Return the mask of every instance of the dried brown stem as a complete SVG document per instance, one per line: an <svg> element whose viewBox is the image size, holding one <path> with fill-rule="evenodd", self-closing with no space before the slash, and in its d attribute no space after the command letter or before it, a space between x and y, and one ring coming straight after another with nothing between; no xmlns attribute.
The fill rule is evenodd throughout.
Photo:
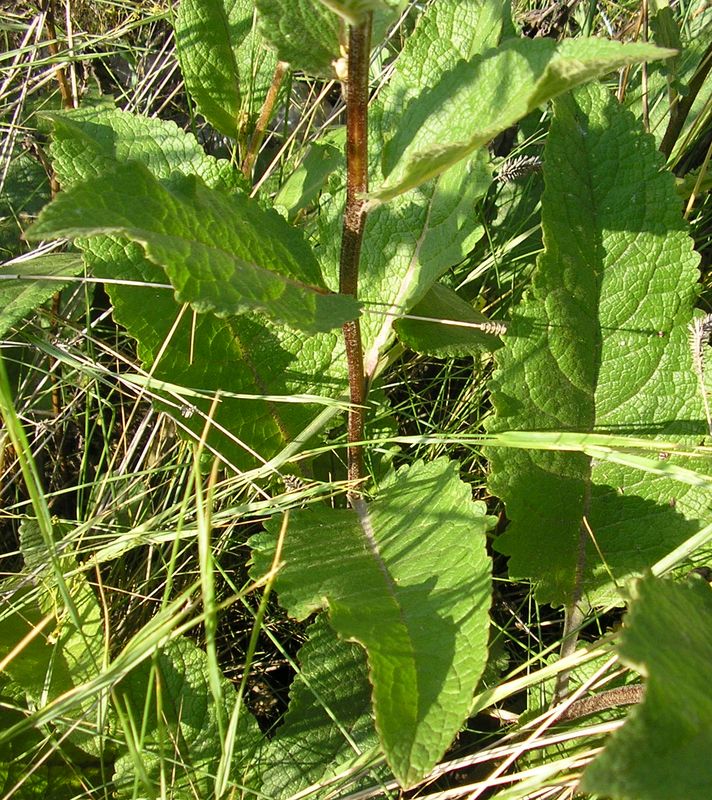
<svg viewBox="0 0 712 800"><path fill-rule="evenodd" d="M45 25L49 39L47 43L47 47L52 56L58 58L59 50L57 44L58 40L54 18L54 6L52 0L46 0L43 9L45 13ZM64 67L58 64L55 68L55 74L62 99L63 108L68 109L74 108L75 104L73 94Z"/></svg>
<svg viewBox="0 0 712 800"><path fill-rule="evenodd" d="M340 293L357 296L361 247L366 218L365 195L368 190L368 161L367 146L368 124L368 80L371 15L363 23L349 28L348 75L346 84L347 126L347 191L340 259ZM364 479L363 451L360 443L364 437L364 421L366 393L360 323L356 320L346 323L343 327L348 365L349 388L351 404L348 420L348 476L351 486L351 498L358 496L358 486Z"/></svg>
<svg viewBox="0 0 712 800"><path fill-rule="evenodd" d="M288 65L280 60L277 64L269 90L263 104L246 154L242 166L242 171L246 178L250 181L255 161L266 132L267 126L272 115Z"/></svg>

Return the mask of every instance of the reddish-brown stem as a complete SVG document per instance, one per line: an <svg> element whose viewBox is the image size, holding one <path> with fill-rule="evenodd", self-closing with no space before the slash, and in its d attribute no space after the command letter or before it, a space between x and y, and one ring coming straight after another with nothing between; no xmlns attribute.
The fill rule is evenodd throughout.
<svg viewBox="0 0 712 800"><path fill-rule="evenodd" d="M347 159L347 190L340 259L340 293L357 297L361 247L366 217L364 196L368 189L368 161L367 146L368 124L368 82L371 16L363 24L349 27L348 74L346 83L347 127L346 155ZM348 367L349 387L351 404L348 420L348 473L352 498L358 496L358 487L364 477L363 447L357 443L363 441L366 392L362 345L359 321L347 322L343 327Z"/></svg>

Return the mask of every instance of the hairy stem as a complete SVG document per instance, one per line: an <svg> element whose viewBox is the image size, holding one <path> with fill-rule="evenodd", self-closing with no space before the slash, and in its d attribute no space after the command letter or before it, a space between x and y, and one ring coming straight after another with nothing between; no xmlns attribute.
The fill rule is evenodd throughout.
<svg viewBox="0 0 712 800"><path fill-rule="evenodd" d="M348 75L345 88L347 108L347 191L341 247L339 292L357 297L360 255L366 216L364 195L368 190L368 168L367 145L368 123L368 79L371 19L369 15L364 23L349 28ZM364 372L362 343L359 322L355 320L344 324L343 329L348 366L349 389L351 404L348 419L348 477L352 488L350 498L358 497L358 485L364 479L363 447L357 443L363 441L366 391Z"/></svg>
<svg viewBox="0 0 712 800"><path fill-rule="evenodd" d="M622 706L640 703L644 693L644 686L635 684L611 689L599 694L583 698L571 704L567 710L559 717L559 721L566 721L575 719L605 710Z"/></svg>

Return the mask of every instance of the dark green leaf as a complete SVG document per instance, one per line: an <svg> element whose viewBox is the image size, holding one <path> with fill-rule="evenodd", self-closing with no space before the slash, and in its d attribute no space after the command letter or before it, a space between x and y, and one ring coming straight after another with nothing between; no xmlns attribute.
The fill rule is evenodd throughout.
<svg viewBox="0 0 712 800"><path fill-rule="evenodd" d="M279 59L309 74L328 79L335 78L334 64L342 55L340 47L341 37L339 18L317 0L256 0L261 22L261 29L264 36L276 49Z"/></svg>
<svg viewBox="0 0 712 800"><path fill-rule="evenodd" d="M311 146L301 164L282 185L274 201L275 208L284 209L291 221L298 212L310 205L316 199L329 175L344 164L345 129L342 128L335 133L320 140Z"/></svg>
<svg viewBox="0 0 712 800"><path fill-rule="evenodd" d="M175 24L176 45L186 86L201 112L212 125L227 136L235 139L245 120L241 117L255 111L263 101L269 87L276 64L276 58L254 30L254 0L181 0Z"/></svg>
<svg viewBox="0 0 712 800"><path fill-rule="evenodd" d="M55 254L35 258L30 261L5 265L0 268L0 336L4 335L10 327L22 319L67 285L68 281L62 281L61 278L70 278L79 274L83 269L82 258L76 254ZM43 280L45 276L59 280Z"/></svg>
<svg viewBox="0 0 712 800"><path fill-rule="evenodd" d="M453 291L440 284L434 284L422 300L411 309L410 314L424 319L400 319L395 324L395 330L400 340L412 350L437 357L451 357L475 355L484 350L491 351L501 346L498 336L488 330L493 323L463 300Z"/></svg>
<svg viewBox="0 0 712 800"><path fill-rule="evenodd" d="M219 732L225 729L236 702L236 693L232 684L220 674L218 680L223 697L221 706L215 703L211 694L206 654L183 636L172 640L150 661L143 662L118 683L113 694L125 720L133 722L133 729L139 738L135 743L149 786L143 785L130 752L117 759L114 779L119 800L135 798L135 786L142 797L147 790L160 797L162 781L170 774L171 798L213 797L214 781L224 742ZM232 785L249 785L254 764L254 755L261 738L257 723L244 707L239 714L236 736L236 746L231 774Z"/></svg>
<svg viewBox="0 0 712 800"><path fill-rule="evenodd" d="M299 652L300 671L291 686L289 708L283 724L267 747L261 759L265 765L261 791L276 800L289 797L317 782L336 775L362 754L379 745L371 714L370 691L365 654L358 646L340 641L322 613L309 629L306 641Z"/></svg>

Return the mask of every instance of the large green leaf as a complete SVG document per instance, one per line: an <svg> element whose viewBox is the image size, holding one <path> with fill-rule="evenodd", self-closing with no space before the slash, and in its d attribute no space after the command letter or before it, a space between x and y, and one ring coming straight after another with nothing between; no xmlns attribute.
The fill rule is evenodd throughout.
<svg viewBox="0 0 712 800"><path fill-rule="evenodd" d="M638 582L632 590L633 598L622 634L619 652L621 660L647 677L644 700L631 714L625 725L610 739L604 751L585 771L582 783L583 790L619 800L668 800L672 798L704 798L712 795L712 769L705 755L712 750L712 700L709 689L712 679L712 644L709 634L712 624L712 591L704 581L696 577L681 586L669 580L658 580L648 577Z"/></svg>
<svg viewBox="0 0 712 800"><path fill-rule="evenodd" d="M684 444L697 444L706 427L698 381L694 370L688 330L695 303L698 259L685 227L671 175L660 171L661 161L652 138L601 88L592 86L557 101L545 157L545 191L541 205L545 252L540 256L530 292L521 305L496 356L497 368L491 387L496 412L487 429L494 433L510 430L617 433L651 436ZM535 580L540 601L561 604L571 597L581 570L583 596L592 602L618 599L617 583L647 567L694 532L710 512L708 490L607 462L596 462L584 453L544 452L491 448L491 491L505 501L510 524L495 546L510 557L510 576ZM690 465L684 457L673 457L666 464Z"/></svg>
<svg viewBox="0 0 712 800"><path fill-rule="evenodd" d="M365 654L358 646L340 641L322 613L308 630L307 639L299 653L300 670L290 689L290 703L284 722L266 748L262 756L263 768L261 792L276 800L292 796L311 785L331 777L346 769L360 755L378 746L378 740L371 715L370 692Z"/></svg>
<svg viewBox="0 0 712 800"><path fill-rule="evenodd" d="M243 117L256 109L265 97L276 65L276 58L270 49L265 47L262 38L254 29L254 0L181 0L175 24L176 45L186 86L201 112L212 125L226 135L235 138L244 123Z"/></svg>
<svg viewBox="0 0 712 800"><path fill-rule="evenodd" d="M376 728L390 767L402 786L412 786L435 765L466 718L472 693L486 663L490 596L490 562L485 549L485 532L491 523L482 503L472 503L469 487L458 479L456 463L443 459L403 469L382 484L377 498L359 511L310 508L292 515L283 551L285 566L275 581L280 600L291 615L302 620L318 609L328 608L332 625L343 640L361 643L367 653ZM268 523L268 533L252 537L254 578L265 574L272 562L278 520Z"/></svg>
<svg viewBox="0 0 712 800"><path fill-rule="evenodd" d="M157 382L166 381L200 391L202 396L170 397L168 405L161 405L197 436L202 436L214 392L223 391L255 396L253 400L221 396L206 443L226 461L240 468L255 466L260 460L269 458L305 427L315 414L315 405L289 401L292 395L303 394L336 397L346 389L344 350L340 332L308 336L250 315L220 319L210 314L197 315L183 314L178 326L173 328L181 310L170 291L147 287L114 285L108 286L115 308L115 318L139 341L139 355ZM83 244L85 258L97 276L149 283L162 281L162 271L144 258L139 246L110 237L95 237ZM261 400L262 395L284 396L286 403L277 399Z"/></svg>
<svg viewBox="0 0 712 800"><path fill-rule="evenodd" d="M83 266L81 256L74 254L54 254L35 258L30 261L4 265L0 270L0 336L4 335L10 327L36 309L56 292L60 291L69 281L63 281L62 278L70 278L82 272ZM54 280L42 280L45 276Z"/></svg>
<svg viewBox="0 0 712 800"><path fill-rule="evenodd" d="M172 328L182 309L170 291L152 286L137 286L130 283L165 284L164 270L147 261L140 246L114 236L98 236L80 242L88 268L96 277L128 282L107 284L116 318L139 343L139 355L157 381L166 381L204 392L203 398L190 397L187 403L174 396L167 407L182 426L201 436L213 393L217 390L256 396L254 400L223 397L217 407L207 443L228 462L243 469L273 455L289 439L301 431L314 416L315 406L259 400L260 395L290 395L306 393L335 397L346 388L342 338L337 332L308 336L248 315L221 320L211 314L184 314L176 330ZM141 160L159 180L168 178L174 171L201 175L208 185L228 190L234 186L235 174L229 163L205 155L193 137L182 132L172 123L114 111L94 111L89 109L54 116L55 130L50 151L62 185L69 187L85 178L103 173L128 160Z"/></svg>
<svg viewBox="0 0 712 800"><path fill-rule="evenodd" d="M276 48L279 59L290 63L293 67L323 78L331 79L335 77L334 64L342 55L340 48L340 27L338 17L317 0L256 0L263 36Z"/></svg>
<svg viewBox="0 0 712 800"><path fill-rule="evenodd" d="M138 161L147 166L155 177L167 180L175 170L185 175L194 174L200 176L208 186L237 189L242 178L229 161L207 156L195 138L181 130L174 122L146 117L115 109L87 107L65 112L42 113L53 124L54 134L50 146L50 155L62 188L68 188L79 181L100 175L114 168L117 162Z"/></svg>
<svg viewBox="0 0 712 800"><path fill-rule="evenodd" d="M383 161L384 183L370 195L375 199L388 200L439 174L484 145L498 134L550 99L586 81L628 64L672 56L676 52L644 44L628 44L596 39L567 40L559 44L549 39L513 39L505 42L498 48L456 64L441 76L439 81L408 104L402 113L397 131L384 150Z"/></svg>
<svg viewBox="0 0 712 800"><path fill-rule="evenodd" d="M359 315L354 298L330 294L324 284L317 261L302 235L274 211L263 209L256 201L239 193L230 196L209 188L194 176L173 178L169 186L161 184L141 163L129 163L91 180L87 180L61 193L41 214L26 236L34 239L62 236L122 235L141 244L150 260L164 268L175 289L178 302L189 302L199 312L212 312L222 317L250 310L262 310L275 320L311 332L328 331Z"/></svg>
<svg viewBox="0 0 712 800"><path fill-rule="evenodd" d="M119 800L131 800L137 796L161 796L161 787L168 778L171 788L170 797L179 800L214 796L214 781L223 746L220 731L225 729L236 702L235 687L221 674L218 679L223 698L222 705L215 704L210 687L208 658L205 653L184 636L170 641L151 661L144 661L117 684L112 695L124 719L138 737L133 755L130 750L116 760L114 780ZM237 745L230 775L232 787L250 785L255 767L255 752L262 738L257 723L246 709L240 709L236 734ZM148 786L142 781L134 759L140 759Z"/></svg>

